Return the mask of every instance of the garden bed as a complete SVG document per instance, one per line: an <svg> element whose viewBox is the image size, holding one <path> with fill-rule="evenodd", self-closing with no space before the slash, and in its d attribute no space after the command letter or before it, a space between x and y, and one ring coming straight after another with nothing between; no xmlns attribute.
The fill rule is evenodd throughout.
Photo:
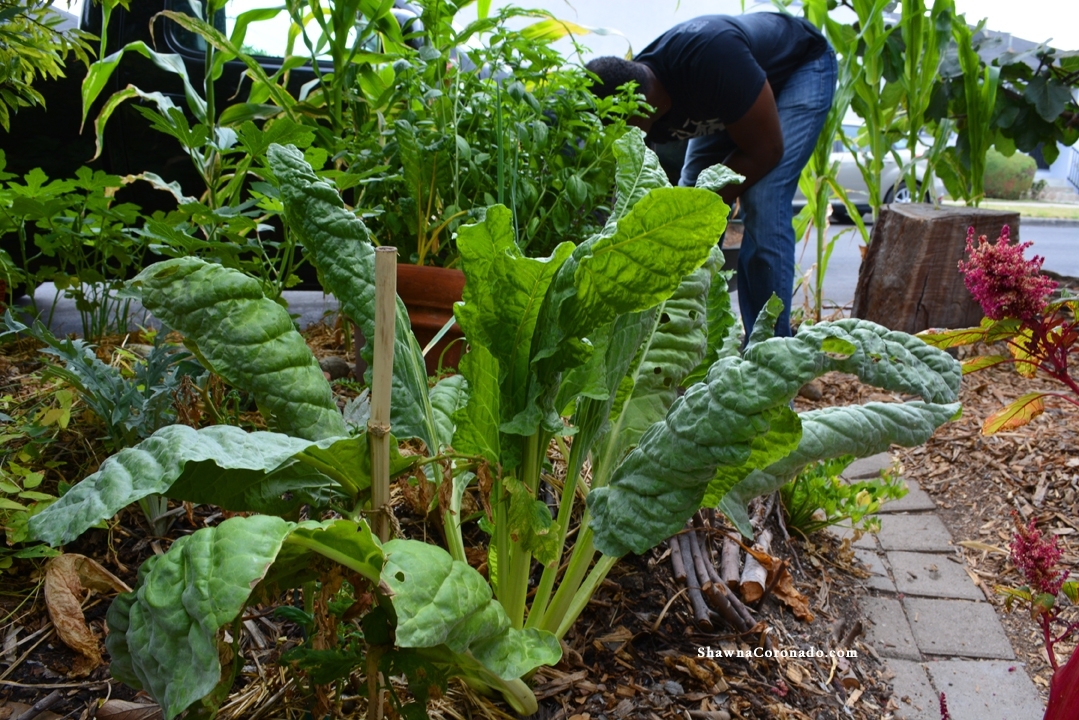
<svg viewBox="0 0 1079 720"><path fill-rule="evenodd" d="M533 679L542 718L583 720L626 717L722 720L724 712L743 718L875 718L894 706L882 663L852 630L861 617L856 604L864 572L856 566L850 548L819 532L807 540L795 539L789 547L778 543L772 552L791 561L796 587L809 597L815 621L803 623L768 596L752 614L771 631L777 650L833 650L848 633L858 657L838 664L830 658L783 659L698 657L699 647L718 653L756 648L756 638L696 629L688 599L671 575L665 544L643 556L629 556L617 565L565 640L563 659L555 668L541 668ZM15 652L5 652L0 700L32 704L59 688L62 697L50 711L71 718L90 717L99 700L150 701L110 678L107 662L85 678L68 677L76 657L52 634L41 591L41 561L19 561L5 578L2 606L5 619L0 635L18 642ZM247 611L243 644L245 666L222 710L222 717L303 717L316 700L303 687L305 680L277 664L280 654L303 641L300 627L272 615L274 607L262 606ZM144 559L168 549L174 539L225 519L214 507L174 505L180 511L167 537L154 537L138 509L123 511L107 531L92 531L64 549L92 557L131 586ZM89 474L104 457L92 444L99 429L89 413L77 413L57 444L57 456L65 460L65 474ZM33 394L41 356L31 342L9 345L0 361L0 393ZM451 683L449 694L430 708L431 717L506 716L507 707L473 695L463 685ZM345 356L345 338L341 328L318 326L307 333L309 347L321 358ZM400 481L392 494L404 533L418 537L429 531L416 514L413 493ZM110 600L93 594L85 606L88 623L98 638L105 635L104 615ZM346 715L362 713L367 701L347 686L339 697L336 709ZM114 360L116 347L143 339L130 337L102 341L100 356ZM341 402L355 394L355 385L347 380L334 385ZM42 489L55 493L56 476L47 479ZM826 391L822 403L847 399ZM480 553L473 564L480 566L486 558ZM800 410L809 403L799 398Z"/></svg>

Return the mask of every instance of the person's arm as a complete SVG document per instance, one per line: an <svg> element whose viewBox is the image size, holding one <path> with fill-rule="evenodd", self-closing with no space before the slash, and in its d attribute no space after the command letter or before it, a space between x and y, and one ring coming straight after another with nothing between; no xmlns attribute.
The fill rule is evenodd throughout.
<svg viewBox="0 0 1079 720"><path fill-rule="evenodd" d="M726 130L737 147L723 162L730 168L746 178L742 184L728 185L720 191L721 197L729 204L779 163L782 158L784 150L783 138L776 105L770 84L765 80L762 90L748 111L735 122L727 124Z"/></svg>

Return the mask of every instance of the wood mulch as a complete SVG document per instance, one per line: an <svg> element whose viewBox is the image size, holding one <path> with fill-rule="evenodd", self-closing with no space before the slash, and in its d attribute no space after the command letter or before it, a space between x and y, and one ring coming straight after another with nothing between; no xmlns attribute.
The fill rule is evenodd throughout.
<svg viewBox="0 0 1079 720"><path fill-rule="evenodd" d="M695 626L689 600L673 577L663 547L618 563L564 642L563 660L554 668L541 668L532 679L543 720L613 720L621 718L719 720L726 718L887 718L896 707L882 662L852 629L863 619L857 604L865 575L847 544L824 532L772 545L773 554L791 561L796 588L809 597L814 622L802 622L768 595L752 610L759 629L767 628L775 648L788 651L822 651L825 658L706 657L754 650L760 635L743 637L721 630L706 634ZM972 538L1003 547L1007 544L1008 509L1038 516L1061 537L1070 563L1076 562L1076 496L1079 460L1074 451L1076 414L1050 410L1027 430L993 438L980 438L977 421L1004 399L1020 395L1025 384L998 370L964 388L965 417L942 430L925 448L901 453L908 477L918 478L937 500L956 540ZM147 703L150 699L110 679L107 662L86 678L68 677L75 655L56 639L42 602L41 562L21 561L3 579L0 601L0 720L7 720L57 689L62 697L42 718L117 718L117 705L100 706L105 699ZM309 718L310 696L301 690L307 681L276 664L281 653L301 642L298 628L273 617L270 608L249 608L244 625L244 668L219 716L223 718ZM169 538L150 538L139 511L124 511L108 531L93 530L65 550L91 556L131 585L137 568L148 555L167 549L171 540L221 518L211 507L178 514ZM512 718L503 704L480 698L459 683L451 683L450 692L429 707L432 718ZM826 376L820 401L797 400L797 409L856 401L896 399L837 376ZM965 550L971 572L989 585L1017 580L1003 556ZM41 361L24 347L17 355L0 358L0 393L9 392ZM1017 651L1044 680L1029 621L1010 616L1006 625ZM325 327L308 334L317 355L346 355L342 328ZM92 595L84 607L91 630L103 638L108 598ZM359 717L367 704L346 686L336 705L340 716ZM847 635L857 658L835 659L826 656ZM409 516L405 493L395 492L399 514ZM88 473L102 458L84 456L82 466ZM354 384L340 386L342 398L356 394Z"/></svg>

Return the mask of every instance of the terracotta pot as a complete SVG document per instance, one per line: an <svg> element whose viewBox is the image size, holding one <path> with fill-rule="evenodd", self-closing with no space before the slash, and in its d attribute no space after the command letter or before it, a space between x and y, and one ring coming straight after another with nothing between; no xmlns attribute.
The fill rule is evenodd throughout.
<svg viewBox="0 0 1079 720"><path fill-rule="evenodd" d="M408 264L398 264L397 279L397 291L407 308L411 325L421 348L425 347L452 317L453 304L461 300L466 277L460 270ZM462 330L455 324L426 355L425 362L428 374L435 374L441 357L443 367L456 368L463 350Z"/></svg>

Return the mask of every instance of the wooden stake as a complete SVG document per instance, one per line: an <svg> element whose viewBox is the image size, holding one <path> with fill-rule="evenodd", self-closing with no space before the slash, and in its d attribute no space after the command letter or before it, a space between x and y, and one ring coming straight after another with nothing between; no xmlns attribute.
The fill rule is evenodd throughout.
<svg viewBox="0 0 1079 720"><path fill-rule="evenodd" d="M372 364L371 409L368 425L368 433L371 446L372 478L371 502L374 533L384 542L389 539L389 515L392 511L389 502L390 414L395 332L396 302L396 278L397 248L384 246L375 249L375 333Z"/></svg>

